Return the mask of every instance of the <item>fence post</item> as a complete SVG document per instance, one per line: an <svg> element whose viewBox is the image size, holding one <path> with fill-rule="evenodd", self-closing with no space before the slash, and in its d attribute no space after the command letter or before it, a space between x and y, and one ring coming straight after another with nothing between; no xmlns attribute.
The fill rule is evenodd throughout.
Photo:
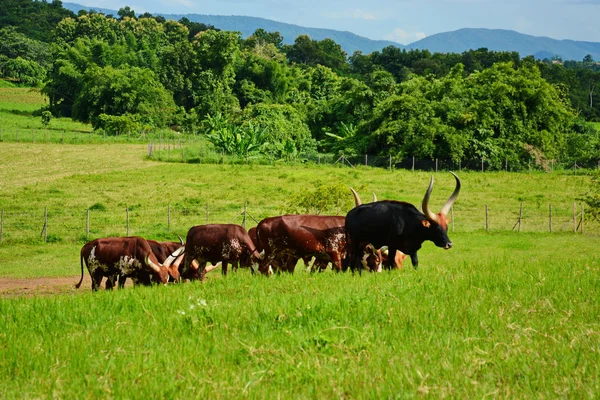
<svg viewBox="0 0 600 400"><path fill-rule="evenodd" d="M437 174L438 170L438 158L436 158L435 161L435 171Z"/></svg>
<svg viewBox="0 0 600 400"><path fill-rule="evenodd" d="M170 234L171 217L171 212L170 201L168 204L168 231Z"/></svg>
<svg viewBox="0 0 600 400"><path fill-rule="evenodd" d="M392 169L392 157L390 153L389 158L389 168L391 172Z"/></svg>
<svg viewBox="0 0 600 400"><path fill-rule="evenodd" d="M577 231L577 206L576 202L574 202L573 209L573 219L574 223L573 230L574 228L573 232L576 233Z"/></svg>
<svg viewBox="0 0 600 400"><path fill-rule="evenodd" d="M126 236L129 236L129 212L128 205L126 205Z"/></svg>
<svg viewBox="0 0 600 400"><path fill-rule="evenodd" d="M485 208L485 220L486 232L490 231L489 230L489 225L488 210L488 206L486 203Z"/></svg>
<svg viewBox="0 0 600 400"><path fill-rule="evenodd" d="M518 224L518 232L521 232L522 217L523 211L523 202L521 202L520 205L519 219Z"/></svg>
<svg viewBox="0 0 600 400"><path fill-rule="evenodd" d="M3 229L4 213L4 209L2 209L0 215L0 242L2 242L3 238Z"/></svg>
<svg viewBox="0 0 600 400"><path fill-rule="evenodd" d="M249 160L248 149L246 149L246 165L250 164L249 163Z"/></svg>
<svg viewBox="0 0 600 400"><path fill-rule="evenodd" d="M170 150L171 146L169 141L167 144L168 150L168 161L170 161Z"/></svg>
<svg viewBox="0 0 600 400"><path fill-rule="evenodd" d="M89 240L89 235L90 217L90 210L88 207L86 215L86 240Z"/></svg>
<svg viewBox="0 0 600 400"><path fill-rule="evenodd" d="M452 206L450 210L451 218L452 233L453 231L454 233L454 221L453 206Z"/></svg>
<svg viewBox="0 0 600 400"><path fill-rule="evenodd" d="M581 234L584 234L584 215L585 217L584 210L584 204L582 204L581 219Z"/></svg>
<svg viewBox="0 0 600 400"><path fill-rule="evenodd" d="M481 171L484 172L484 158L482 158L481 161Z"/></svg>
<svg viewBox="0 0 600 400"><path fill-rule="evenodd" d="M244 205L244 209L242 223L242 225L245 229L246 227L246 222L247 206L247 201L245 201Z"/></svg>
<svg viewBox="0 0 600 400"><path fill-rule="evenodd" d="M549 208L549 230L551 234L552 232L552 206L550 203Z"/></svg>
<svg viewBox="0 0 600 400"><path fill-rule="evenodd" d="M505 170L507 173L508 169L508 163L506 158L505 160Z"/></svg>
<svg viewBox="0 0 600 400"><path fill-rule="evenodd" d="M46 244L47 240L47 207L45 207L44 212L44 220L43 233L44 241Z"/></svg>
<svg viewBox="0 0 600 400"><path fill-rule="evenodd" d="M182 153L182 162L185 163L185 157L184 148L182 145L181 149Z"/></svg>
<svg viewBox="0 0 600 400"><path fill-rule="evenodd" d="M414 173L415 167L415 158L413 155L412 160L412 170Z"/></svg>
<svg viewBox="0 0 600 400"><path fill-rule="evenodd" d="M365 166L368 166L368 156L369 155L365 154Z"/></svg>

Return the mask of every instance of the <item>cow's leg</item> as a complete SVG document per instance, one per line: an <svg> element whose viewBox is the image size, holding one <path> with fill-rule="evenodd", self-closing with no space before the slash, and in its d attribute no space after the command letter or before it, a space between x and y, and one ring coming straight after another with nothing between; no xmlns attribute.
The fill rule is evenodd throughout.
<svg viewBox="0 0 600 400"><path fill-rule="evenodd" d="M293 274L295 270L295 267L299 259L299 257L294 256L290 255L287 260L285 269L288 273Z"/></svg>
<svg viewBox="0 0 600 400"><path fill-rule="evenodd" d="M349 255L349 265L352 272L359 271L359 273L362 273L362 268L361 257L362 251L360 250L364 248L364 244L361 248L361 246L357 246L353 244L350 248Z"/></svg>
<svg viewBox="0 0 600 400"><path fill-rule="evenodd" d="M228 269L228 262L227 260L223 260L222 263L222 275L225 276L227 275Z"/></svg>
<svg viewBox="0 0 600 400"><path fill-rule="evenodd" d="M396 269L395 256L397 249L394 247L389 246L388 250L388 254L384 264L384 269L389 270Z"/></svg>
<svg viewBox="0 0 600 400"><path fill-rule="evenodd" d="M102 278L104 277L103 271L99 268L89 272L91 273L90 274L92 282L92 290L94 291L98 291L101 285Z"/></svg>
<svg viewBox="0 0 600 400"><path fill-rule="evenodd" d="M110 275L106 277L105 286L105 290L112 290L114 287L119 277L119 275Z"/></svg>
<svg viewBox="0 0 600 400"><path fill-rule="evenodd" d="M127 281L127 276L124 274L120 274L118 278L118 287L119 289L123 289L125 285L126 279Z"/></svg>
<svg viewBox="0 0 600 400"><path fill-rule="evenodd" d="M231 263L231 268L232 272L237 272L237 270L239 267L239 260L233 260Z"/></svg>
<svg viewBox="0 0 600 400"><path fill-rule="evenodd" d="M418 268L418 261L417 252L415 251L414 253L410 254L411 261L413 266L415 270ZM392 254L391 252L390 254Z"/></svg>
<svg viewBox="0 0 600 400"><path fill-rule="evenodd" d="M207 272L206 269L207 260L201 259L197 259L197 260L199 264L199 280L202 281L203 281L205 277Z"/></svg>

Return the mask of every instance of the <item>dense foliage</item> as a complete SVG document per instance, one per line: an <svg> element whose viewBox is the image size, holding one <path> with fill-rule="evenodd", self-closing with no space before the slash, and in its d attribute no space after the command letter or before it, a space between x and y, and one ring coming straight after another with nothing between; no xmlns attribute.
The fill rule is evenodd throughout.
<svg viewBox="0 0 600 400"><path fill-rule="evenodd" d="M552 160L595 160L600 149L600 135L587 121L600 119L600 107L594 96L600 69L589 56L581 62L536 61L531 57L521 58L517 52L496 52L480 49L457 54L430 53L426 50L407 51L391 46L367 55L357 52L349 56L331 39L318 41L302 34L291 45L284 45L281 34L260 29L244 40L237 32L223 31L187 20L172 21L146 13L139 16L127 6L115 17L83 12L61 19L52 31L52 46L37 40L34 34L26 36L11 25L0 30L0 71L3 77L28 85L41 86L49 99L49 110L56 116L68 116L110 133L168 127L189 134L203 133L221 150L240 155L252 152L288 157L321 151L350 155L368 154L399 158L485 159L493 169L509 161L513 166L534 162L545 168ZM215 129L209 122L221 121L224 128ZM61 4L53 1L51 10Z"/></svg>

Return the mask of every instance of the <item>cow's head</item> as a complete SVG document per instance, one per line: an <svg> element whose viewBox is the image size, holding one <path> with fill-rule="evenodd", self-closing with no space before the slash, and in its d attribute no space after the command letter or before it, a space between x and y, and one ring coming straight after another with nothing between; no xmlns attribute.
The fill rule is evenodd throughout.
<svg viewBox="0 0 600 400"><path fill-rule="evenodd" d="M382 253L380 250L374 248L373 244L368 244L364 249L363 256L361 260L364 269L373 272L382 272L382 264L383 260Z"/></svg>
<svg viewBox="0 0 600 400"><path fill-rule="evenodd" d="M163 265L167 267L170 278L176 282L180 281L179 267L182 262L184 258L185 244L182 238L178 235L180 242L180 247L169 255L163 264Z"/></svg>
<svg viewBox="0 0 600 400"><path fill-rule="evenodd" d="M200 271L200 263L196 259L192 259L187 267L185 261L179 265L179 269L180 279L185 280L203 280L205 275L213 270L222 266L222 262L218 262L218 263L214 265L210 264L205 266L204 270Z"/></svg>
<svg viewBox="0 0 600 400"><path fill-rule="evenodd" d="M452 172L449 172L456 178L456 188L439 213L435 214L429 208L429 201L433 186L434 180L432 175L430 183L422 203L422 210L426 218L420 222L426 230L427 228L427 238L433 242L437 246L445 249L449 249L453 246L447 234L449 219L447 215L452 207L457 198L461 188L461 183L459 178Z"/></svg>
<svg viewBox="0 0 600 400"><path fill-rule="evenodd" d="M159 263L154 254L151 252L145 256L145 264L154 272L155 276L161 283L165 284L169 281L169 276L168 267L163 265Z"/></svg>

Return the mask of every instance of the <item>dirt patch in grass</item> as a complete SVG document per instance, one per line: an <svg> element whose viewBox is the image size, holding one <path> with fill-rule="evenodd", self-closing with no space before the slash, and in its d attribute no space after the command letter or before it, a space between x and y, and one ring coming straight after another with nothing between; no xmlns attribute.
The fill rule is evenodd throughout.
<svg viewBox="0 0 600 400"><path fill-rule="evenodd" d="M84 275L83 283L79 289L75 289L75 284L80 280L80 275L68 277L51 277L29 278L0 278L0 297L33 296L53 295L60 294L70 293L74 294L80 292L91 291L91 279L88 275ZM126 287L131 286L131 280L126 281ZM104 281L102 286L104 288Z"/></svg>

